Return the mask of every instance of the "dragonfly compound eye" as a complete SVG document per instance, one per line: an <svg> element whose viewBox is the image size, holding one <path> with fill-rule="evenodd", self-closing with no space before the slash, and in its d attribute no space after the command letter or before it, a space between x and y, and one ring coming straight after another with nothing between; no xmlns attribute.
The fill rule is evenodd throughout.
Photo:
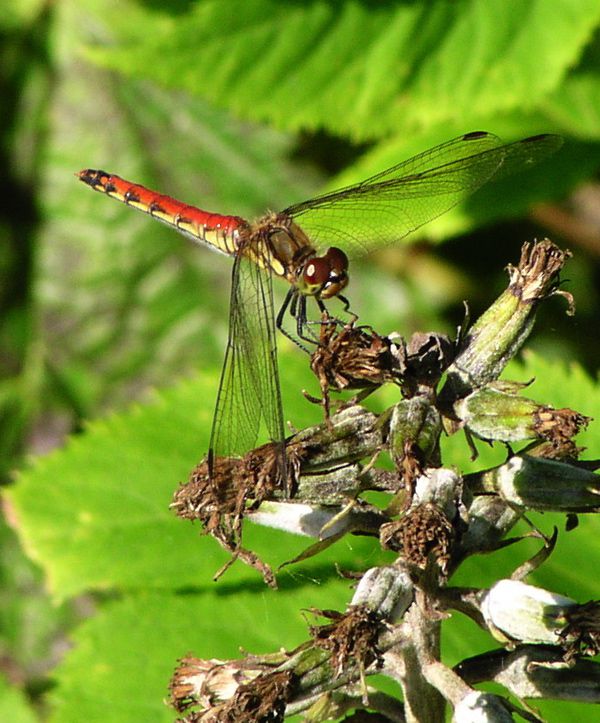
<svg viewBox="0 0 600 723"><path fill-rule="evenodd" d="M341 250L331 247L323 257L314 257L309 259L304 268L303 277L304 286L303 293L318 296L325 299L335 296L347 285L348 281L347 269L348 261L346 256Z"/></svg>
<svg viewBox="0 0 600 723"><path fill-rule="evenodd" d="M342 277L347 271L349 262L346 254L340 249L336 247L330 247L323 258L328 260L331 270L335 274Z"/></svg>
<svg viewBox="0 0 600 723"><path fill-rule="evenodd" d="M318 291L329 280L332 270L329 260L325 257L314 257L306 264L303 275L306 286L312 292Z"/></svg>
<svg viewBox="0 0 600 723"><path fill-rule="evenodd" d="M329 278L320 292L321 298L326 299L337 296L348 284L348 259L345 253L341 249L334 247L330 247L323 258L328 262L330 269Z"/></svg>

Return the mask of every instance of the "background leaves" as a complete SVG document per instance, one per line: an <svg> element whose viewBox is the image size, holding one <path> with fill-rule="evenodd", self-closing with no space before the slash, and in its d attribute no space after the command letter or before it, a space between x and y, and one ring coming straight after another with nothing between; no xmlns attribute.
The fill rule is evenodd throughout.
<svg viewBox="0 0 600 723"><path fill-rule="evenodd" d="M561 83L568 68L573 65L596 27L600 13L593 0L575 4L569 0L525 3L509 1L437 3L314 2L283 4L268 0L245 2L206 2L189 6L189 11L167 18L163 12L141 10L135 24L124 23L116 5L102 18L116 39L118 48L97 46L89 51L91 57L109 67L136 76L152 77L167 86L184 89L225 105L237 114L293 131L323 127L335 133L359 139L405 134L444 123L469 127L473 118L492 117L515 110L531 110ZM155 65L157 57L169 57L169 63ZM223 57L223 38L227 38L227 55ZM554 42L559 31L562 43Z"/></svg>
<svg viewBox="0 0 600 723"><path fill-rule="evenodd" d="M102 167L211 210L253 216L362 178L467 130L486 129L510 140L546 130L566 135L565 148L543 169L499 182L423 231L421 237L441 241L466 230L478 232L432 251L424 245L389 251L352 268L352 307L379 331L452 330L462 318L462 299L469 298L474 316L506 282L501 267L516 260L521 241L551 231L576 253L566 272L580 312L567 320L559 302L543 308L531 346L539 351L506 376L523 380L536 376L532 397L598 417L598 236L578 232L590 212L579 192L563 207L555 203L595 175L600 164L600 56L598 3L586 0L415 2L230 0L164 3L102 0L52 2L10 0L0 18L1 143L0 290L0 468L5 477L17 467L27 467L5 498L6 513L19 537L2 528L0 643L9 679L52 710L53 720L173 720L161 701L174 659L190 649L208 656L235 656L239 645L256 652L301 642L305 634L302 606L343 607L352 592L333 573L333 561L352 569L376 563L382 554L369 542L343 541L309 563L285 569L277 595L265 589L255 575L238 564L217 587L210 578L225 558L215 544L168 512L172 491L205 452L226 332L230 260L197 250L158 224L87 191L72 176L82 167ZM596 520L588 517L577 531L560 537L559 550L535 581L584 600L598 595L594 587ZM304 358L281 340L286 418L298 427L320 420L320 410L302 399L301 388L317 391ZM246 541L276 565L300 552L306 541L249 526ZM488 643L454 619L446 643L450 662ZM26 699L0 689L0 705L16 705L24 721L32 714ZM446 459L465 466L464 446L458 436L447 441ZM543 228L505 223L541 201L534 215ZM483 559L466 572L469 584L488 581L490 568ZM508 571L527 554L520 548L493 562ZM35 460L22 458L61 445L68 431L78 434L61 450ZM597 456L594 426L581 438L589 457ZM393 403L395 390L384 390L372 404ZM504 453L481 447L481 463ZM45 693L50 673L57 684L50 697Z"/></svg>

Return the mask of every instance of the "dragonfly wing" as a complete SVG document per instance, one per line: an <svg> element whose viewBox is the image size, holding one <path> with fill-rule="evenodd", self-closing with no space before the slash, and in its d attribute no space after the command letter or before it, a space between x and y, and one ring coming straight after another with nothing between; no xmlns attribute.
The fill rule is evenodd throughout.
<svg viewBox="0 0 600 723"><path fill-rule="evenodd" d="M276 347L276 333L271 276L242 254L238 254L235 258L232 275L229 334L214 418L210 446L209 459L220 457L241 457L256 445L261 419L263 420L271 440L281 445L281 463L284 459L284 430Z"/></svg>
<svg viewBox="0 0 600 723"><path fill-rule="evenodd" d="M447 211L491 179L501 177L538 162L559 148L563 141L559 136L547 134L504 145L497 136L482 131L464 135L411 158L358 184L325 194L288 208L285 212L296 220L319 249L332 245L342 248L351 256L359 256L378 248L398 241L408 234Z"/></svg>

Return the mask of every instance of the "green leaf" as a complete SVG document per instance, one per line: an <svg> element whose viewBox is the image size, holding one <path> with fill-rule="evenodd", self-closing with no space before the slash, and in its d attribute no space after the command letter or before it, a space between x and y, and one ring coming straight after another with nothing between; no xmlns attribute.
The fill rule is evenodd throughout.
<svg viewBox="0 0 600 723"><path fill-rule="evenodd" d="M72 625L76 615L68 605L57 606L51 602L46 593L42 573L24 554L13 531L7 525L3 518L0 522L0 576L2 592L0 596L0 654L3 660L11 662L11 668L19 670L25 678L38 673L41 660L51 659L53 648L56 644L57 630ZM0 721L11 719L0 715Z"/></svg>
<svg viewBox="0 0 600 723"><path fill-rule="evenodd" d="M43 8L43 0L7 0L3 5L3 10L0 16L0 27L4 30L12 31L23 26L28 23L31 23Z"/></svg>
<svg viewBox="0 0 600 723"><path fill-rule="evenodd" d="M600 75L597 70L571 74L543 104L544 111L551 119L576 137L598 141L600 137Z"/></svg>
<svg viewBox="0 0 600 723"><path fill-rule="evenodd" d="M75 645L54 673L58 686L52 695L53 713L51 720L57 723L78 723L83 720L96 721L173 721L175 714L165 706L168 682L178 659L188 653L204 658L235 659L242 657L240 646L250 653L276 652L281 646L291 649L306 638L306 623L301 610L314 605L323 608L343 604L348 592L348 582L339 580L334 591L330 585L323 588L311 586L307 595L300 586L291 585L280 591L224 589L219 585L199 594L172 595L153 593L133 596L106 606L97 616L80 627L73 636Z"/></svg>
<svg viewBox="0 0 600 723"><path fill-rule="evenodd" d="M379 4L350 2L281 4L271 0L214 1L195 4L169 17L164 10L121 3L102 8L102 32L90 41L87 56L124 74L152 78L168 86L183 88L227 107L240 116L267 121L287 130L324 127L335 133L368 138L462 120L510 111L531 109L559 85L567 69L574 64L600 18L600 10L596 1L543 0L527 3L501 0L428 3L425 10L419 3ZM156 58L168 58L168 63L156 63Z"/></svg>
<svg viewBox="0 0 600 723"><path fill-rule="evenodd" d="M542 105L543 111L550 118L562 125L564 129L578 138L597 141L600 134L600 118L598 101L600 96L600 45L597 35L588 45L579 63L567 76L554 92L549 95Z"/></svg>
<svg viewBox="0 0 600 723"><path fill-rule="evenodd" d="M145 408L137 407L126 415L116 415L91 424L85 435L71 439L65 450L38 460L9 494L14 504L23 543L29 554L46 572L52 593L58 597L66 597L91 587L101 588L146 586L153 587L188 585L198 581L198 569L190 561L199 556L192 551L195 545L203 549L204 564L209 566L221 564L215 545L203 546L194 528L178 523L168 508L172 492L178 482L186 477L194 463L206 450L210 422L209 399L217 381L214 377L197 382L195 393L206 400L205 406L193 404L187 417L181 406L191 399L189 383L159 398ZM35 491L45 489L43 497Z"/></svg>
<svg viewBox="0 0 600 723"><path fill-rule="evenodd" d="M23 692L14 686L10 686L3 676L0 676L0 720L12 723L35 723L39 720L32 707L27 701Z"/></svg>
<svg viewBox="0 0 600 723"><path fill-rule="evenodd" d="M29 555L45 570L52 594L61 599L89 589L181 588L188 586L212 586L212 576L228 557L211 538L200 538L200 529L180 520L168 509L173 493L207 451L218 376L205 374L158 395L147 405L91 423L85 434L71 439L65 449L35 461L7 495L13 506L21 539ZM285 417L299 427L322 421L322 410L303 399L301 389L311 385L305 360L298 352L281 354ZM308 538L293 538L280 532L249 529L248 545L275 566L293 558L312 541ZM317 568L336 560L355 568L364 554L369 554L373 547L368 541L341 541L316 562ZM256 573L237 565L230 575L235 580L256 580ZM297 575L297 568L290 569L284 575Z"/></svg>

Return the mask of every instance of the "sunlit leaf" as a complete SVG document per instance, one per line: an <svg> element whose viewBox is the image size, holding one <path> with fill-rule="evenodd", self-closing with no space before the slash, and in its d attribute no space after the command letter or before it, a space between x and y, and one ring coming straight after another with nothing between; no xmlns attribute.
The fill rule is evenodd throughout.
<svg viewBox="0 0 600 723"><path fill-rule="evenodd" d="M4 677L0 677L0 720L9 721L12 723L35 723L39 720L31 704L27 702L25 695L21 690L8 684Z"/></svg>
<svg viewBox="0 0 600 723"><path fill-rule="evenodd" d="M65 449L37 460L8 494L19 533L29 555L44 569L53 595L61 599L89 589L212 587L212 577L228 557L212 539L200 537L200 529L180 520L168 509L173 493L207 451L218 377L213 372L183 383L156 396L152 402L92 423L84 435L72 438ZM285 417L298 427L322 421L322 410L304 399L301 389L311 384L303 358L285 355L282 369ZM275 566L291 559L312 542L309 538L293 538L278 532L250 529L251 547ZM331 564L331 559L354 567L371 546L358 543L341 542L316 563L318 567ZM238 564L230 574L232 580L256 579L256 573ZM297 575L297 570L289 568L284 577ZM278 539L277 546L272 544L273 535ZM328 576L336 574L331 567Z"/></svg>
<svg viewBox="0 0 600 723"><path fill-rule="evenodd" d="M555 89L569 67L575 63L600 15L595 0L521 3L496 0L483 4L474 0L429 3L425 10L419 3L381 4L348 2L280 4L272 0L229 0L197 3L171 17L153 7L103 3L102 23L107 30L90 39L88 56L123 73L142 76L207 97L244 117L270 122L287 129L327 127L332 132L364 138L497 113L530 108ZM156 63L154 59L168 57L169 63Z"/></svg>

